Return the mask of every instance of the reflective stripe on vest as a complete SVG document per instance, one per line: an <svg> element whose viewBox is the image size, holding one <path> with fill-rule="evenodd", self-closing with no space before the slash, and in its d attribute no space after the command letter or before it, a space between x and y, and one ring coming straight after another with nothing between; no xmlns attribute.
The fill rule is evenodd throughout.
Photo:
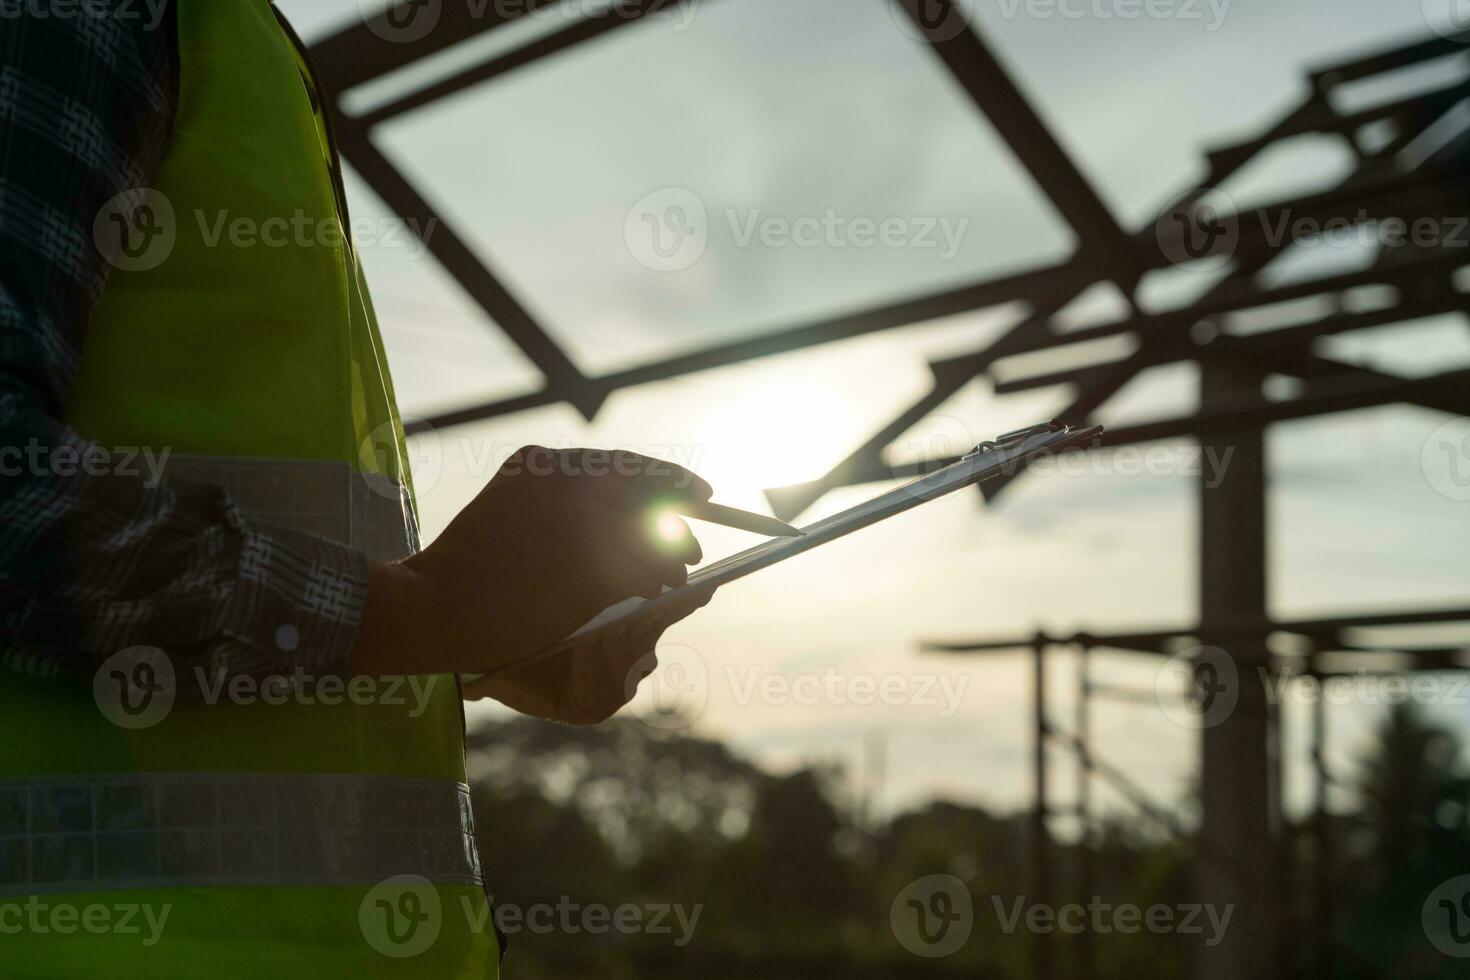
<svg viewBox="0 0 1470 980"><path fill-rule="evenodd" d="M474 927L488 909L468 826L462 711L453 676L444 676L420 702L180 702L156 725L127 731L105 718L89 687L18 676L0 685L0 789L25 800L23 832L0 802L0 881L58 902L122 901L172 910L161 942L147 948L119 934L0 936L0 976L130 976L239 978L343 976L494 977L497 948L492 930ZM329 233L271 248L264 237L271 227L341 228L344 217L327 126L314 107L298 49L267 0L176 0L178 100L168 147L152 179L153 202L173 213L165 249L147 268L115 269L86 329L65 421L102 447L140 447L171 454L167 478L220 484L253 522L316 533L385 561L404 557L418 547L405 446L378 328L354 247ZM374 945L359 920L376 882L391 874L425 877L448 913L430 949L400 962ZM199 814L181 819L170 800L199 793ZM257 235L215 234L240 224Z"/></svg>
<svg viewBox="0 0 1470 980"><path fill-rule="evenodd" d="M481 884L467 785L439 781L367 776L293 776L209 773L113 775L32 780L0 780L0 896L109 890L248 885L369 885L390 876L410 873L438 884Z"/></svg>
<svg viewBox="0 0 1470 980"><path fill-rule="evenodd" d="M382 474L358 472L345 462L331 461L171 455L163 465L162 477L165 482L190 481L222 487L250 522L314 534L361 550L373 561L397 561L417 551L418 533L414 513L404 484ZM370 445L365 451L380 451Z"/></svg>

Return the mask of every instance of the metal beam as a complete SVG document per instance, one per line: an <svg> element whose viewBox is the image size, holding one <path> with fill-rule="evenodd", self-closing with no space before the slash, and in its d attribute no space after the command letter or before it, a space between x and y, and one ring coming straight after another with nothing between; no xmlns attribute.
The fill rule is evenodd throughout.
<svg viewBox="0 0 1470 980"><path fill-rule="evenodd" d="M339 94L442 52L473 37L497 29L554 4L558 0L522 0L514 4L442 2L434 0L409 0L392 4L376 15L365 18L311 45L312 59L325 88Z"/></svg>
<svg viewBox="0 0 1470 980"><path fill-rule="evenodd" d="M439 217L419 192L386 158L364 130L345 119L335 128L343 156L350 161L396 214L410 222L411 227L434 228L433 235L421 236L430 252L546 377L548 387L558 392L561 400L569 401L590 421L606 396L598 387L591 384L450 224L441 218L432 226L429 219Z"/></svg>
<svg viewBox="0 0 1470 980"><path fill-rule="evenodd" d="M1136 353L1131 360L1098 369L1090 375L1085 399L1081 394L1064 417L1079 423L1162 351L1187 351L1189 337L1168 338L1167 330L1187 326L1213 313L1254 306L1262 291L1250 282L1251 276L1295 239L1292 221L1305 214L1321 222L1379 211L1418 187L1427 199L1465 199L1467 190L1459 168L1432 167L1412 175L1349 179L1337 193L1322 193L1281 201L1254 210L1259 219L1240 225L1242 247L1236 259L1244 265L1189 308L1061 334L1047 333L1049 316L1073 297L1053 291L1046 316L1033 316L1006 334L984 351L932 364L936 377L935 390L902 413L897 420L854 451L825 477L810 483L766 491L772 506L788 520L809 506L827 490L850 483L853 475L886 480L880 454L891 440L882 438L895 429L901 434L924 417L915 413L927 405L939 403L1001 357L1134 331L1165 345ZM1382 281L1393 273L1377 269L1279 289L1271 294L1271 303ZM1144 231L1134 238L1149 268L1169 264L1157 240L1148 248L1154 232ZM1459 265L1452 256L1422 268L1450 272ZM1010 481L1007 477L981 486L987 496L997 493ZM1284 218L1286 225L1282 238L1272 239L1270 229L1280 227ZM1414 267L1402 267L1405 276Z"/></svg>
<svg viewBox="0 0 1470 980"><path fill-rule="evenodd" d="M1470 41L1470 31L1464 31L1448 37L1437 37L1384 52L1379 52L1357 59L1336 64L1311 71L1308 76L1316 88L1328 88L1447 56L1464 54Z"/></svg>
<svg viewBox="0 0 1470 980"><path fill-rule="evenodd" d="M1470 606L1409 610L1380 610L1292 620L1272 620L1267 624L1270 631L1298 634L1310 637L1318 647L1336 649L1346 631L1358 629L1463 623L1470 624ZM1197 641L1201 633L1200 626L1182 626L1159 629L1141 629L1100 634L1080 632L1068 637L1051 637L1051 642L1058 644L1079 644L1091 647L1114 648L1155 655L1168 655L1170 643ZM1021 650L1030 646L1034 637L1021 637L967 641L922 641L919 646L920 652L959 655ZM1253 627L1238 632L1254 634L1259 630ZM1227 627L1226 636L1234 634Z"/></svg>
<svg viewBox="0 0 1470 980"><path fill-rule="evenodd" d="M1470 369L1442 373L1428 378L1404 378L1361 371L1312 381L1302 397L1283 401L1254 400L1181 418L1108 428L1087 448L1098 449L1175 439L1195 438L1245 426L1266 426L1280 422L1401 403L1423 404L1427 402L1460 398L1470 385ZM853 459L847 468L852 485L918 477L958 461L960 456L915 461L901 466L888 465L878 458ZM815 498L830 488L823 480L766 491L779 516L788 519L790 502ZM1080 447L1065 452L1086 452Z"/></svg>
<svg viewBox="0 0 1470 980"><path fill-rule="evenodd" d="M370 110L358 117L360 124L369 128L491 80L509 72L637 22L666 5L667 0L620 0L614 13L586 16L571 25L439 81Z"/></svg>
<svg viewBox="0 0 1470 980"><path fill-rule="evenodd" d="M919 296L878 307L780 328L754 338L717 346L585 380L585 389L605 395L609 392L901 327L1017 301L1040 301L1066 293L1066 301L1103 279L1097 271L1076 260L1057 265L1037 268L933 294ZM1309 216L1321 221L1358 214L1358 208L1383 209L1388 200L1426 182L1424 177L1395 177L1370 181L1339 197L1322 193L1280 201L1256 210L1260 218L1243 228L1241 254L1260 251L1270 230L1284 217ZM419 427L442 429L566 401L565 394L554 385L540 391L440 414ZM978 364L974 374L1002 355L1032 348L1047 336L1041 323L1032 323L1029 327L1013 329L988 351L969 356ZM1152 228L1134 236L1133 242L1145 270L1171 265ZM1460 170L1436 171L1435 187L1453 188L1461 196L1470 195Z"/></svg>
<svg viewBox="0 0 1470 980"><path fill-rule="evenodd" d="M1130 296L1141 272L1131 253L1130 241L1102 200L989 49L961 7L952 0L899 0L898 4L927 39L931 50L941 59L1056 208L1061 218L1073 227L1080 241L1079 252L1096 260L1100 269L1118 279ZM955 26L963 22L966 28L955 33Z"/></svg>

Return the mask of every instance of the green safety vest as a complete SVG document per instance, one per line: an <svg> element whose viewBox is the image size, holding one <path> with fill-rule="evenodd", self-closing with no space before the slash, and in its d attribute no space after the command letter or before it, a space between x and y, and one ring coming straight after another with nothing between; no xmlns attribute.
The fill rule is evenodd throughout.
<svg viewBox="0 0 1470 980"><path fill-rule="evenodd" d="M93 687L17 676L0 682L0 976L33 978L158 977L494 977L499 952L475 846L465 771L462 706L453 676L411 678L411 683L311 681L203 703L145 681L175 667L164 653L120 651L122 670L101 670ZM302 47L266 0L176 0L179 91L174 132L137 226L90 323L68 422L103 447L144 446L171 452L167 476L222 484L251 520L323 534L384 561L407 557L418 545L404 444L377 326L353 246L323 232L346 224L340 169ZM288 654L298 634L282 622L275 640Z"/></svg>

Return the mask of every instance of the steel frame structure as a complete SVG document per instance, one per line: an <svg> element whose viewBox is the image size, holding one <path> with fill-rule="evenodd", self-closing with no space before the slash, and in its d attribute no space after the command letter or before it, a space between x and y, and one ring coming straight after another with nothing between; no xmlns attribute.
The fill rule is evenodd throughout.
<svg viewBox="0 0 1470 980"><path fill-rule="evenodd" d="M1124 230L953 0L894 0L1075 234L1078 247L1064 262L764 332L758 336L598 376L584 375L455 227L374 144L373 128L459 92L640 21L672 0L621 0L614 15L588 16L363 112L349 112L346 94L547 7L555 0L524 0L507 12L497 5L442 4L435 29L411 42L388 42L409 2L317 42L311 55L328 90L339 94L332 113L340 152L395 213L436 229L425 247L545 377L540 390L439 415L422 425L440 429L564 402L591 420L613 391L1012 302L1025 303L1025 318L979 351L930 364L934 386L817 482L769 491L774 510L790 519L834 487L908 477L949 461L940 459L894 465L885 459L886 448L970 383L986 377L998 395L1068 384L1074 393L1061 418L1083 424L1141 372L1159 365L1193 361L1201 370L1200 409L1183 417L1112 428L1101 446L1190 438L1236 454L1224 484L1200 490L1201 619L1196 626L1100 636L1008 638L935 646L956 655L1022 647L1032 649L1037 677L1034 818L1038 896L1050 893L1050 816L1046 790L1046 744L1057 744L1079 754L1079 811L1086 820L1093 777L1109 779L1156 819L1170 821L1089 749L1086 706L1093 695L1136 697L1095 682L1083 666L1077 722L1070 733L1047 719L1044 678L1049 650L1111 648L1160 655L1187 641L1228 646L1244 670L1280 670L1267 638L1285 632L1305 646L1308 671L1322 674L1325 651L1360 650L1344 634L1357 626L1470 621L1470 609L1356 614L1310 622L1275 623L1266 615L1264 429L1277 422L1402 402L1460 415L1470 414L1470 369L1406 378L1326 357L1316 349L1322 337L1470 310L1462 278L1470 258L1447 247L1384 248L1368 269L1266 286L1262 275L1298 241L1301 218L1362 224L1387 220L1445 219L1470 213L1470 138L1456 113L1470 98L1470 81L1349 111L1337 108L1341 88L1435 59L1468 56L1470 36L1440 37L1311 71L1302 102L1259 136L1209 151L1206 176L1139 229ZM1233 937L1198 963L1200 978L1285 975L1284 904L1272 898L1280 893L1274 719L1269 704L1248 700L1230 723L1202 733L1203 821L1199 836L1201 898L1240 905ZM1277 144L1309 134L1341 139L1356 156L1355 172L1329 191L1283 199L1246 211L1208 212L1222 185ZM1229 261L1220 282L1185 307L1149 311L1139 299L1139 285L1150 272L1170 268L1180 256ZM1060 371L1011 372L1019 356L1061 351L1104 338L1128 338L1133 353ZM1127 314L1118 321L1066 330L1057 317L1085 291L1109 282L1127 301ZM1320 315L1250 332L1231 329L1233 317L1314 301ZM1314 944L1324 968L1331 960L1328 883L1319 882ZM1413 651L1416 669L1457 669L1459 648ZM1270 374L1299 379L1294 397L1269 398L1262 384ZM1057 975L1050 944L1039 942L1035 974L1044 980ZM1313 749L1322 828L1327 774L1319 743ZM994 498L1014 477L984 487Z"/></svg>

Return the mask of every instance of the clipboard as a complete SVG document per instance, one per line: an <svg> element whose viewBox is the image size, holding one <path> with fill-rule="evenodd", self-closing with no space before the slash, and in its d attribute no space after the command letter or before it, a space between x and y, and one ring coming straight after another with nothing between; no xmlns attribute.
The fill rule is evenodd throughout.
<svg viewBox="0 0 1470 980"><path fill-rule="evenodd" d="M627 628L645 617L653 617L663 610L712 595L719 587L918 506L1001 475L1014 472L1038 456L1084 445L1103 432L1100 426L1078 428L1051 421L1003 435L983 443L955 463L804 528L800 537L776 538L716 562L691 574L686 584L652 599L633 597L608 608L564 640L536 654L487 674L461 675L462 696L468 701L489 697L485 682L494 676L563 653L606 632Z"/></svg>

